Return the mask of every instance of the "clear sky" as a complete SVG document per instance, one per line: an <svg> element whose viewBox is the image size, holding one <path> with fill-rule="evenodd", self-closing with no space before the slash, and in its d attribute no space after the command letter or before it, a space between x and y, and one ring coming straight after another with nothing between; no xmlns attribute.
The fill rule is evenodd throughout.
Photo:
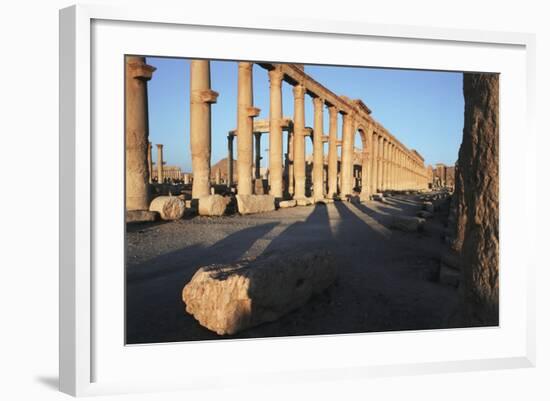
<svg viewBox="0 0 550 401"><path fill-rule="evenodd" d="M371 68L343 67L305 65L305 72L335 93L354 99L361 99L372 111L372 116L408 148L416 149L425 159L425 164L445 163L452 166L457 159L462 136L464 104L461 73ZM156 144L164 143L164 159L167 164L180 166L185 171L191 171L190 139L189 60L173 58L159 58L147 57L147 63L157 68L149 82L149 110L150 140L153 144L153 160L156 160ZM237 106L237 62L223 61L211 61L211 88L219 93L218 102L212 105L212 165L227 155L227 132L236 128ZM254 96L254 105L261 109L260 118L269 118L269 84L267 71L255 64L253 68ZM283 115L293 117L293 98L291 85L283 82ZM310 97L306 95L306 126L313 126L313 104ZM262 167L268 166L268 136L262 135ZM324 130L328 134L328 112L325 108ZM309 139L306 143L306 154L313 152ZM356 147L361 147L360 136L356 134ZM339 118L339 138L341 138L341 118ZM284 135L284 149L286 149L286 135ZM327 143L324 152L328 151Z"/></svg>

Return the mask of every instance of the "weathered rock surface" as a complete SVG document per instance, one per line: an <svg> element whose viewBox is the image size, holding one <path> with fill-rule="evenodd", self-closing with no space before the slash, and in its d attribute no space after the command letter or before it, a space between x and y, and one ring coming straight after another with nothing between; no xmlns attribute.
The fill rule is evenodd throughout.
<svg viewBox="0 0 550 401"><path fill-rule="evenodd" d="M236 195L238 210L240 214L251 214L271 211L275 210L275 201L274 196L270 195Z"/></svg>
<svg viewBox="0 0 550 401"><path fill-rule="evenodd" d="M250 260L245 260L226 265L219 264L201 267L182 291L182 298L186 305L186 311L194 316L201 325L221 335L232 334L263 323L275 320L306 303L313 294L322 292L335 280L337 271L336 259L326 250L305 251L301 250L275 253Z"/></svg>
<svg viewBox="0 0 550 401"><path fill-rule="evenodd" d="M222 216L225 212L228 205L231 199L220 195L211 195L209 196L201 197L198 201L198 209L199 215L208 216Z"/></svg>
<svg viewBox="0 0 550 401"><path fill-rule="evenodd" d="M170 196L159 196L152 201L150 205L149 210L154 212L158 212L163 220L175 220L179 219L183 216L185 209L185 202L178 197Z"/></svg>
<svg viewBox="0 0 550 401"><path fill-rule="evenodd" d="M296 200L297 204L297 206L308 206L313 204L313 200L312 198L304 197L306 198L301 198Z"/></svg>
<svg viewBox="0 0 550 401"><path fill-rule="evenodd" d="M499 319L499 157L499 74L464 73L463 88L465 103L463 140L459 151L457 189L460 185L460 195L457 199L458 227L457 231L458 243L462 242L461 251L461 267L463 272L464 316L464 323L475 325L498 325Z"/></svg>
<svg viewBox="0 0 550 401"><path fill-rule="evenodd" d="M392 216L390 223L390 228L398 229L399 230L409 232L414 232L419 231L423 228L425 221L424 219L418 217L400 216Z"/></svg>
<svg viewBox="0 0 550 401"><path fill-rule="evenodd" d="M372 195L372 199L376 201L378 201L384 203L385 201L385 199L383 195L379 193L376 193Z"/></svg>
<svg viewBox="0 0 550 401"><path fill-rule="evenodd" d="M147 222L151 222L156 220L158 216L158 213L144 210L130 210L126 211L126 223Z"/></svg>
<svg viewBox="0 0 550 401"><path fill-rule="evenodd" d="M297 200L286 200L284 201L280 201L279 204L279 208L286 208L295 207L297 202L295 201Z"/></svg>

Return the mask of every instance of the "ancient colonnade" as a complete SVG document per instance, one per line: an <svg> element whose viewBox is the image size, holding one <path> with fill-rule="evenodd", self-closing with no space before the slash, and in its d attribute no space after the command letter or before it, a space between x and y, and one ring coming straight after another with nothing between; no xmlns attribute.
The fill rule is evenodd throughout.
<svg viewBox="0 0 550 401"><path fill-rule="evenodd" d="M286 198L302 199L309 195L310 188L306 188L306 137L311 137L313 142L312 197L314 201L335 197L344 198L357 194L365 201L373 193L390 190L415 190L428 188L428 178L423 158L414 150L408 149L371 116L371 110L360 100L354 100L335 94L306 74L300 65L264 63L257 64L268 71L270 87L270 104L268 130L256 128L254 120L260 113L253 100L253 62L238 62L237 129L228 134L228 177L233 178L233 140L237 136L237 195L251 195L255 193L253 166L259 167L258 150L254 161L254 136L258 145L262 133L269 132L269 194L280 200ZM151 78L154 68L145 64L143 57L127 57L126 69L127 103L126 115L127 185L128 207L144 208L147 196L148 164L147 92L146 81ZM210 62L206 60L191 60L190 127L193 176L192 198L197 199L211 194L211 105L215 103L219 94L211 89ZM282 83L293 85L294 111L292 121L282 116ZM358 132L362 145L361 172L361 188L354 188L353 164L355 136ZM313 129L306 127L305 116L306 95L312 100L314 110ZM324 178L324 145L328 141L328 175ZM283 161L283 130L287 130L287 152ZM342 115L342 140L338 139L338 114ZM325 109L329 114L328 135L323 126ZM338 164L338 151L341 147L341 162ZM162 147L158 147L159 156L162 160Z"/></svg>

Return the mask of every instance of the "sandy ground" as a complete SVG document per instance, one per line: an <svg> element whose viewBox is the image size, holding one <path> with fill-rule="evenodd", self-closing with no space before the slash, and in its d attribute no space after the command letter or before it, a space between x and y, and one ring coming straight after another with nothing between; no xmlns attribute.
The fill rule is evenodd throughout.
<svg viewBox="0 0 550 401"><path fill-rule="evenodd" d="M360 204L337 202L333 204L291 208L263 214L248 216L235 215L215 218L191 217L179 221L127 226L127 343L149 343L215 339L283 336L442 328L447 327L447 318L456 306L457 289L437 283L439 255L444 246L442 238L444 216L438 215L428 221L422 233L405 233L388 229L391 214L414 215L421 207L413 196L388 197L388 203L371 202ZM181 290L200 266L215 263L222 263L283 249L290 246L323 246L333 250L341 260L338 282L323 293L313 298L303 307L274 322L264 324L232 336L221 337L199 325L185 310L181 297Z"/></svg>

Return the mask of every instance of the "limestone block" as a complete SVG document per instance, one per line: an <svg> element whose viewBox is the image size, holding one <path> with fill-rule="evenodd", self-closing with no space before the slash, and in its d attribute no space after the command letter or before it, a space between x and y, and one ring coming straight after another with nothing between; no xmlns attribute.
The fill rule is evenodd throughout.
<svg viewBox="0 0 550 401"><path fill-rule="evenodd" d="M220 195L211 195L198 198L198 211L199 215L208 216L221 216L225 214L226 208L230 201L230 197L224 197Z"/></svg>
<svg viewBox="0 0 550 401"><path fill-rule="evenodd" d="M159 196L152 201L150 205L149 210L153 212L158 212L163 220L175 220L179 219L183 216L185 208L185 202L177 197L171 196Z"/></svg>
<svg viewBox="0 0 550 401"><path fill-rule="evenodd" d="M372 195L372 199L376 201L378 201L384 203L385 201L385 199L383 195L378 193L376 193Z"/></svg>
<svg viewBox="0 0 550 401"><path fill-rule="evenodd" d="M186 310L203 326L220 335L233 334L265 322L273 321L305 304L313 294L321 292L333 283L336 277L337 269L336 259L326 250L314 250L306 251L301 249L274 253L254 259L244 260L230 264L219 264L200 267L190 281L183 289L182 298L186 305Z"/></svg>
<svg viewBox="0 0 550 401"><path fill-rule="evenodd" d="M126 223L147 222L151 222L156 220L158 216L158 213L144 210L130 210L126 211Z"/></svg>
<svg viewBox="0 0 550 401"><path fill-rule="evenodd" d="M251 214L271 211L275 210L275 201L274 196L270 195L236 195L238 210L240 214Z"/></svg>
<svg viewBox="0 0 550 401"><path fill-rule="evenodd" d="M414 232L419 231L423 228L425 221L423 218L416 217L402 216L392 216L390 224L390 228L398 229L399 230L409 232Z"/></svg>
<svg viewBox="0 0 550 401"><path fill-rule="evenodd" d="M288 200L284 201L280 201L279 204L279 208L286 208L295 207L297 203L296 200Z"/></svg>
<svg viewBox="0 0 550 401"><path fill-rule="evenodd" d="M296 200L298 206L308 206L313 204L313 200L312 198L304 197L306 198L301 198Z"/></svg>
<svg viewBox="0 0 550 401"><path fill-rule="evenodd" d="M433 216L433 214L427 211L423 210L420 211L416 213L418 217L426 219L434 217Z"/></svg>

